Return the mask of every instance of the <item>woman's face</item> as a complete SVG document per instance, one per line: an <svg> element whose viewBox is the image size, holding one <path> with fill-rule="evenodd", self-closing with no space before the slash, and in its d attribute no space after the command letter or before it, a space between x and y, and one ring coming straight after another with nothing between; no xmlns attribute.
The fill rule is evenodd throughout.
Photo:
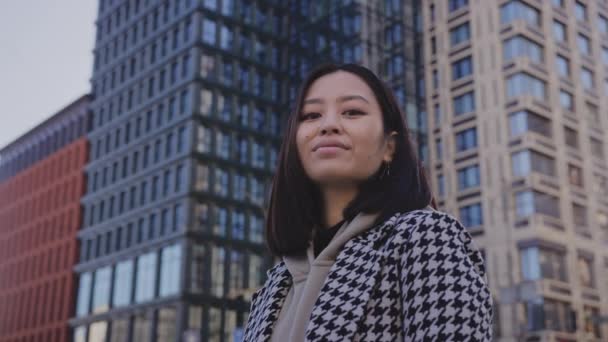
<svg viewBox="0 0 608 342"><path fill-rule="evenodd" d="M384 135L382 113L373 92L365 82L354 74L342 70L322 76L312 83L304 99L303 106L298 118L299 123L297 128L296 141L299 156L306 173L315 183L324 186L353 186L365 180L377 171L383 161L391 161L395 142Z"/></svg>

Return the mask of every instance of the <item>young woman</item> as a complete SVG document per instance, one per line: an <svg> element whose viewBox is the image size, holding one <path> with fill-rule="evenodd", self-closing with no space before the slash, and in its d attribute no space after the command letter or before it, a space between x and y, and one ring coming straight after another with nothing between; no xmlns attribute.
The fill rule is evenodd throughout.
<svg viewBox="0 0 608 342"><path fill-rule="evenodd" d="M431 190L418 160L401 112L390 90L367 68L352 64L322 66L311 72L302 85L293 112L289 118L273 185L266 224L266 240L270 251L282 261L268 271L268 278L264 286L254 293L244 341L491 341L492 306L482 259L465 228L453 216L433 209Z"/></svg>

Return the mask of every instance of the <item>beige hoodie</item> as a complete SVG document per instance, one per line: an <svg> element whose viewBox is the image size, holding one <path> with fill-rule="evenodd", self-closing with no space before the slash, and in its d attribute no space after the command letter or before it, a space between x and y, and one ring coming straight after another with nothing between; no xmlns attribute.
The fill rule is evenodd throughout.
<svg viewBox="0 0 608 342"><path fill-rule="evenodd" d="M292 286L287 294L278 318L275 324L271 338L271 342L297 342L304 341L306 328L314 305L320 293L321 288L331 267L342 248L350 239L369 229L379 214L369 214L359 213L352 221L344 223L336 233L325 249L320 252L315 260L314 255L314 247L311 243L308 247L306 256L298 257L282 257L293 280Z"/></svg>

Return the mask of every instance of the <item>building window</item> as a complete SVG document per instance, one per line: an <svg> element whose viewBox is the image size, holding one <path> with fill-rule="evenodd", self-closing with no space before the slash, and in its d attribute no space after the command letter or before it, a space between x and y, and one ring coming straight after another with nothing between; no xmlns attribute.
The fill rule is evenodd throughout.
<svg viewBox="0 0 608 342"><path fill-rule="evenodd" d="M157 329L156 333L157 341L174 341L177 336L177 322L176 307L165 307L158 310L157 315Z"/></svg>
<svg viewBox="0 0 608 342"><path fill-rule="evenodd" d="M199 244L193 244L191 247L190 280L190 284L189 288L192 293L202 293L204 288L205 271L207 268L205 263L207 259L204 246Z"/></svg>
<svg viewBox="0 0 608 342"><path fill-rule="evenodd" d="M215 214L215 222L213 228L213 232L215 235L225 237L227 234L227 228L228 224L227 219L227 212L226 208L216 207Z"/></svg>
<svg viewBox="0 0 608 342"><path fill-rule="evenodd" d="M439 73L437 69L434 69L432 72L432 86L434 90L438 89L439 85Z"/></svg>
<svg viewBox="0 0 608 342"><path fill-rule="evenodd" d="M555 20L553 22L553 33L554 39L558 42L564 43L567 42L567 32L566 25L559 21Z"/></svg>
<svg viewBox="0 0 608 342"><path fill-rule="evenodd" d="M458 181L458 190L464 190L469 188L476 187L480 185L480 174L478 165L474 165L462 168L457 171Z"/></svg>
<svg viewBox="0 0 608 342"><path fill-rule="evenodd" d="M584 324L584 329L586 338L593 340L600 340L602 337L601 330L601 326L597 319L597 318L601 316L599 308L596 308L585 305L583 308Z"/></svg>
<svg viewBox="0 0 608 342"><path fill-rule="evenodd" d="M257 141L253 141L251 145L252 151L252 166L256 167L257 168L264 168L265 164L265 149L263 145Z"/></svg>
<svg viewBox="0 0 608 342"><path fill-rule="evenodd" d="M576 0L575 5L575 18L579 21L586 22L588 18L587 13L587 6L582 3Z"/></svg>
<svg viewBox="0 0 608 342"><path fill-rule="evenodd" d="M230 146L231 138L229 134L229 133L224 132L220 131L216 131L216 155L224 159L228 159L230 156Z"/></svg>
<svg viewBox="0 0 608 342"><path fill-rule="evenodd" d="M156 252L152 252L139 256L137 260L136 288L135 293L135 303L141 303L153 299L155 294L156 272L157 256Z"/></svg>
<svg viewBox="0 0 608 342"><path fill-rule="evenodd" d="M106 340L108 329L108 322L106 321L98 321L93 323L92 323L89 328L89 342L102 342Z"/></svg>
<svg viewBox="0 0 608 342"><path fill-rule="evenodd" d="M232 100L230 96L226 95L218 95L217 98L217 112L220 119L221 120L225 122L230 122L232 114Z"/></svg>
<svg viewBox="0 0 608 342"><path fill-rule="evenodd" d="M243 240L244 240L245 236L245 214L239 211L232 211L232 216L231 220L232 220L231 224L232 228L231 235L232 239Z"/></svg>
<svg viewBox="0 0 608 342"><path fill-rule="evenodd" d="M215 168L215 178L214 191L217 195L225 197L228 196L229 184L229 176L228 172L220 168Z"/></svg>
<svg viewBox="0 0 608 342"><path fill-rule="evenodd" d="M468 5L468 0L449 0L448 5L450 13L451 12L455 11Z"/></svg>
<svg viewBox="0 0 608 342"><path fill-rule="evenodd" d="M243 200L245 199L246 187L246 177L240 174L236 173L233 176L233 189L232 194L235 199L239 200Z"/></svg>
<svg viewBox="0 0 608 342"><path fill-rule="evenodd" d="M550 176L555 176L555 160L547 155L531 150L523 150L518 152L513 153L511 157L512 161L512 169L514 177L523 177L528 175L532 172L536 172Z"/></svg>
<svg viewBox="0 0 608 342"><path fill-rule="evenodd" d="M179 231L183 230L186 224L186 215L184 207L181 203L179 203L174 205L173 210L173 223L172 221L173 228L173 232Z"/></svg>
<svg viewBox="0 0 608 342"><path fill-rule="evenodd" d="M592 137L590 139L590 146L591 154L595 157L602 159L604 159L604 150L603 143L602 141Z"/></svg>
<svg viewBox="0 0 608 342"><path fill-rule="evenodd" d="M552 0L552 2L553 6L561 8L564 8L565 6L565 0Z"/></svg>
<svg viewBox="0 0 608 342"><path fill-rule="evenodd" d="M200 65L200 74L203 78L212 80L216 78L216 63L215 58L214 56L203 53L201 56ZM163 79L162 77L161 80Z"/></svg>
<svg viewBox="0 0 608 342"><path fill-rule="evenodd" d="M249 229L250 227L249 234L249 239L251 242L258 243L262 243L264 234L263 231L263 219L255 215L250 215L249 218Z"/></svg>
<svg viewBox="0 0 608 342"><path fill-rule="evenodd" d="M436 158L437 160L441 160L442 158L442 149L443 151L442 140L440 139L435 139L436 154Z"/></svg>
<svg viewBox="0 0 608 342"><path fill-rule="evenodd" d="M556 65L558 73L561 77L565 77L566 78L570 77L570 69L569 65L570 65L569 61L567 58L557 54L556 59Z"/></svg>
<svg viewBox="0 0 608 342"><path fill-rule="evenodd" d="M608 34L608 18L605 17L601 15L599 15L598 18L599 29L602 34Z"/></svg>
<svg viewBox="0 0 608 342"><path fill-rule="evenodd" d="M546 94L545 86L546 87L545 82L537 78L526 73L521 72L515 74L511 76L507 79L507 97L512 98L522 96L532 96L540 100L545 100Z"/></svg>
<svg viewBox="0 0 608 342"><path fill-rule="evenodd" d="M73 340L73 342L87 342L87 337L86 339L87 333L87 327L85 326L74 327Z"/></svg>
<svg viewBox="0 0 608 342"><path fill-rule="evenodd" d="M589 229L588 222L587 208L584 206L576 203L572 203L572 212L574 227L575 232L580 235L587 237L591 237L591 233Z"/></svg>
<svg viewBox="0 0 608 342"><path fill-rule="evenodd" d="M588 37L584 35L579 33L577 37L577 44L580 52L585 55L587 56L591 56L592 54L591 47L591 43Z"/></svg>
<svg viewBox="0 0 608 342"><path fill-rule="evenodd" d="M590 70L584 67L582 67L580 77L581 75L581 82L583 86L584 89L589 91L594 89L594 79L593 72Z"/></svg>
<svg viewBox="0 0 608 342"><path fill-rule="evenodd" d="M222 25L222 27L220 31L220 46L222 49L230 51L234 46L234 34L230 28L226 26Z"/></svg>
<svg viewBox="0 0 608 342"><path fill-rule="evenodd" d="M181 247L179 244L164 247L161 251L161 258L159 286L159 295L162 297L178 294L180 286Z"/></svg>
<svg viewBox="0 0 608 342"><path fill-rule="evenodd" d="M445 188L446 190L445 181L445 176L442 174L437 176L437 183L438 191L438 195L442 197L446 195L446 193Z"/></svg>
<svg viewBox="0 0 608 342"><path fill-rule="evenodd" d="M244 253L240 251L232 250L230 253L230 266L229 273L230 271L229 288L229 296L239 293L246 287L245 281L246 261Z"/></svg>
<svg viewBox="0 0 608 342"><path fill-rule="evenodd" d="M456 152L459 152L475 148L477 147L477 139L476 128L474 127L456 133Z"/></svg>
<svg viewBox="0 0 608 342"><path fill-rule="evenodd" d="M465 23L460 25L450 30L450 42L451 46L454 46L469 40L470 38L470 26L469 21Z"/></svg>
<svg viewBox="0 0 608 342"><path fill-rule="evenodd" d="M213 246L211 248L211 258L210 262L211 268L211 272L209 273L211 276L211 289L210 293L217 297L223 297L224 293L224 273L226 254L225 247Z"/></svg>
<svg viewBox="0 0 608 342"><path fill-rule="evenodd" d="M560 107L570 112L574 113L574 99L572 94L562 89L560 89L559 96Z"/></svg>
<svg viewBox="0 0 608 342"><path fill-rule="evenodd" d="M569 183L576 186L580 187L584 186L582 169L574 165L570 164L568 164L568 175Z"/></svg>
<svg viewBox="0 0 608 342"><path fill-rule="evenodd" d="M254 254L249 254L249 283L248 287L253 288L258 288L263 285L265 278L266 278L265 273L266 273L263 260L261 256Z"/></svg>
<svg viewBox="0 0 608 342"><path fill-rule="evenodd" d="M566 145L572 148L577 149L579 148L579 142L578 135L577 131L568 127L564 126L564 130L565 140Z"/></svg>
<svg viewBox="0 0 608 342"><path fill-rule="evenodd" d="M150 331L152 322L147 312L145 311L141 311L136 313L133 321L133 341L150 341Z"/></svg>
<svg viewBox="0 0 608 342"><path fill-rule="evenodd" d="M197 142L197 151L201 153L208 153L211 151L212 133L210 129L208 127L204 126L200 126L198 127Z"/></svg>
<svg viewBox="0 0 608 342"><path fill-rule="evenodd" d="M517 217L521 218L529 216L533 214L538 213L557 218L560 218L559 205L559 200L557 197L537 191L525 190L524 191L520 191L515 194L516 213Z"/></svg>
<svg viewBox="0 0 608 342"><path fill-rule="evenodd" d="M464 77L471 75L473 72L472 58L469 56L452 63L452 80L457 80Z"/></svg>
<svg viewBox="0 0 608 342"><path fill-rule="evenodd" d="M262 205L264 201L264 185L263 181L260 180L254 176L253 175L250 179L250 191L251 197L250 199L252 203L258 205Z"/></svg>
<svg viewBox="0 0 608 342"><path fill-rule="evenodd" d="M195 186L196 190L203 191L208 191L209 189L209 169L207 165L198 165L196 171L196 184Z"/></svg>
<svg viewBox="0 0 608 342"><path fill-rule="evenodd" d="M133 284L132 280L133 276L134 264L133 260L125 260L127 261L119 262L115 267L114 285L113 296L113 307L118 307L130 304L131 302L131 293Z"/></svg>
<svg viewBox="0 0 608 342"><path fill-rule="evenodd" d="M513 113L509 115L510 135L512 137L516 137L529 131L537 133L543 136L550 137L552 136L551 121L539 115L529 111L524 110Z"/></svg>
<svg viewBox="0 0 608 342"><path fill-rule="evenodd" d="M90 311L89 305L90 305L91 288L92 282L92 274L89 272L87 272L80 275L78 290L78 294L76 310L76 316L79 317L86 316Z"/></svg>
<svg viewBox="0 0 608 342"><path fill-rule="evenodd" d="M483 219L482 208L480 202L475 204L467 205L460 208L459 212L462 223L465 227L475 227L483 225Z"/></svg>
<svg viewBox="0 0 608 342"><path fill-rule="evenodd" d="M532 62L539 63L543 63L543 49L541 45L521 35L516 36L505 40L503 46L503 57L504 61L509 61L515 58L522 57L528 57Z"/></svg>
<svg viewBox="0 0 608 342"><path fill-rule="evenodd" d="M504 25L509 24L515 20L523 20L529 24L535 27L540 27L540 11L518 0L512 0L505 4L501 8L501 24Z"/></svg>
<svg viewBox="0 0 608 342"><path fill-rule="evenodd" d="M473 91L471 91L455 97L454 96L453 103L454 111L454 115L460 115L466 113L473 112L475 109L475 102L474 95Z"/></svg>
<svg viewBox="0 0 608 342"><path fill-rule="evenodd" d="M213 20L206 18L204 19L203 20L203 28L202 26L203 34L203 42L210 45L215 45L216 43L216 24Z"/></svg>
<svg viewBox="0 0 608 342"><path fill-rule="evenodd" d="M529 247L524 249L520 250L522 276L524 280L531 280L550 279L559 280L564 282L568 282L567 272L566 253L561 251L542 247Z"/></svg>
<svg viewBox="0 0 608 342"><path fill-rule="evenodd" d="M98 313L105 312L109 310L110 298L110 290L112 270L110 266L106 266L95 271L93 291L92 313Z"/></svg>

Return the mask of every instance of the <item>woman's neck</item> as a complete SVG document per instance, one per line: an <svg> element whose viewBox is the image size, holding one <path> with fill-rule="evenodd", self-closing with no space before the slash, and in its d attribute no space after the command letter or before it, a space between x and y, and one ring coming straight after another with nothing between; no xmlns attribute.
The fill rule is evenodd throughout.
<svg viewBox="0 0 608 342"><path fill-rule="evenodd" d="M343 219L343 210L355 197L357 193L357 189L353 187L330 187L322 190L325 209L325 213L324 222L326 227L332 227Z"/></svg>

